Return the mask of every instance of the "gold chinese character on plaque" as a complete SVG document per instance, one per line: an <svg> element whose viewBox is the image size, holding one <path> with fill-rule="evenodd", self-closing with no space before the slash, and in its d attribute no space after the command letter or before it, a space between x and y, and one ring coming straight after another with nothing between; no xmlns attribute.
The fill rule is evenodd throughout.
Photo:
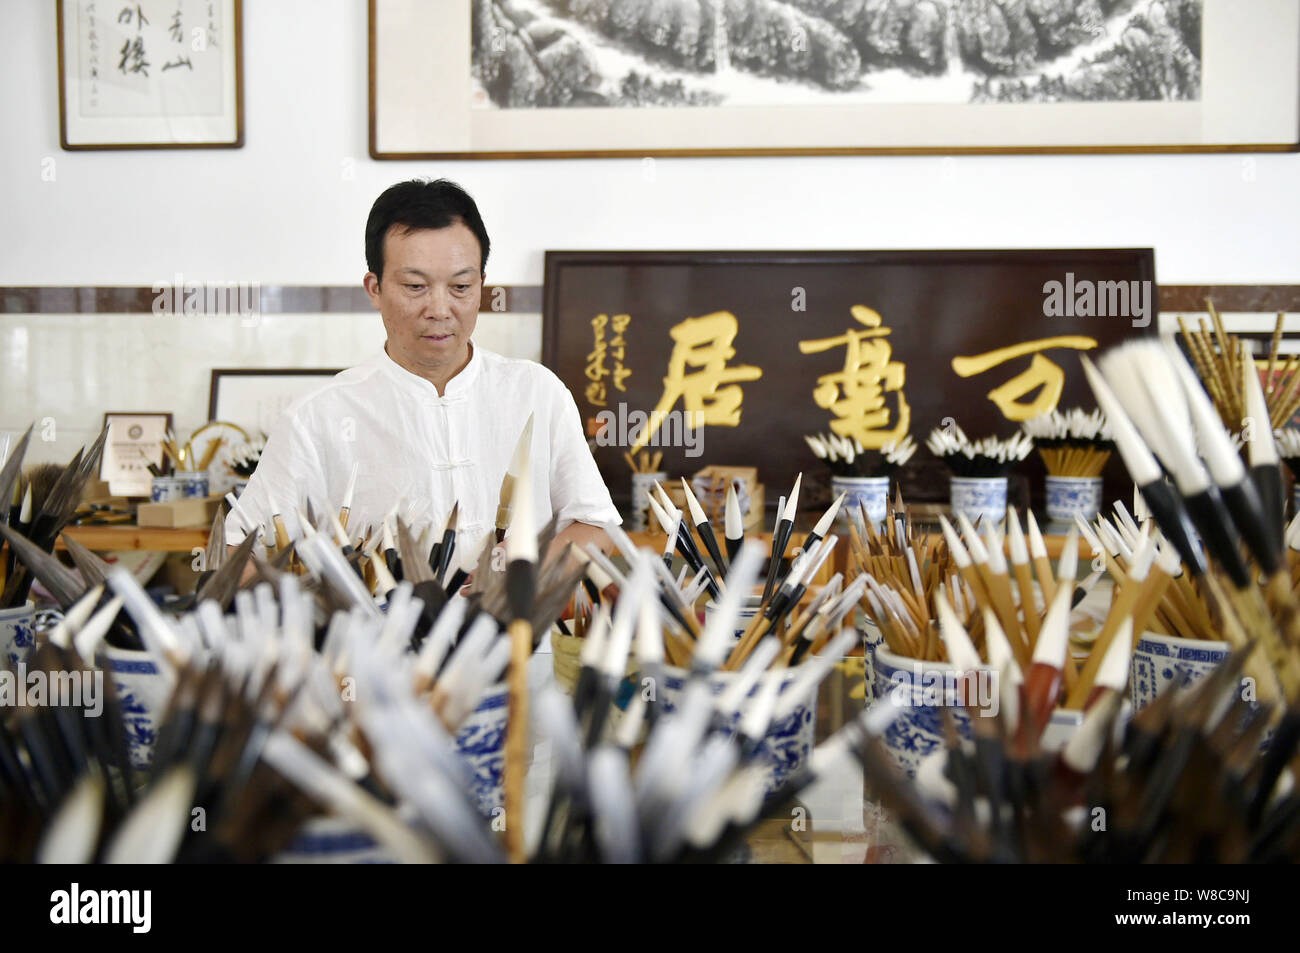
<svg viewBox="0 0 1300 953"><path fill-rule="evenodd" d="M739 383L761 379L762 369L752 365L728 366L727 362L737 355L732 345L738 331L738 321L731 312L721 311L699 317L688 318L669 329L674 346L669 359L663 394L630 451L633 455L649 443L668 414L681 399L691 428L707 425L734 427L739 425L743 401L743 391Z"/></svg>
<svg viewBox="0 0 1300 953"><path fill-rule="evenodd" d="M1034 355L1028 368L990 391L987 396L1009 421L1021 422L1051 411L1056 408L1064 387L1065 371L1039 352L1059 348L1086 350L1095 348L1099 345L1095 339L1080 335L1065 335L1040 339L996 349L979 355L955 357L951 363L954 371L963 378L981 374L1003 363L1028 354ZM1039 394L1030 400L1023 400L1037 388Z"/></svg>
<svg viewBox="0 0 1300 953"><path fill-rule="evenodd" d="M854 305L850 310L852 317L866 329L851 328L841 335L830 338L799 341L799 348L802 354L820 353L842 345L845 349L844 370L820 376L812 394L818 406L831 411L835 418L830 424L831 431L840 436L856 438L865 449L878 449L905 436L910 426L910 409L903 392L906 373L905 363L892 360L892 346L884 338L891 333L878 312L862 305ZM891 411L886 402L886 393L897 394L897 417L893 426L889 427Z"/></svg>

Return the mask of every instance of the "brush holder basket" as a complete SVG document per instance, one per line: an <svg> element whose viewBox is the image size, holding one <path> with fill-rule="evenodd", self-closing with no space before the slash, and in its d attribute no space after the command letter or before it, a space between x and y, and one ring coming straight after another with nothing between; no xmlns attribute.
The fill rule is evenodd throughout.
<svg viewBox="0 0 1300 953"><path fill-rule="evenodd" d="M112 683L123 718L129 756L133 769L146 769L152 764L157 735L171 690L170 681L163 673L151 653L144 651L122 649L103 644L98 652L98 664Z"/></svg>
<svg viewBox="0 0 1300 953"><path fill-rule="evenodd" d="M1148 631L1140 637L1132 658L1129 688L1131 701L1135 711L1140 711L1165 691L1178 688L1199 680L1219 665L1230 654L1230 644L1224 641L1192 640L1163 635Z"/></svg>
<svg viewBox="0 0 1300 953"><path fill-rule="evenodd" d="M657 528L650 514L648 498L656 483L661 483L667 479L667 474L663 471L631 474L630 517L630 526L632 531L644 531L650 528Z"/></svg>
<svg viewBox="0 0 1300 953"><path fill-rule="evenodd" d="M1076 477L1047 475L1046 480L1046 512L1050 520L1072 523L1077 515L1089 521L1095 519L1101 509L1103 482L1101 477Z"/></svg>
<svg viewBox="0 0 1300 953"><path fill-rule="evenodd" d="M963 513L974 525L980 518L1000 523L1007 511L1008 479L1004 477L976 478L952 476L950 486L950 502L954 517Z"/></svg>
<svg viewBox="0 0 1300 953"><path fill-rule="evenodd" d="M837 497L844 492L845 497L841 510L843 514L849 509L857 510L859 505L866 511L867 515L876 526L882 525L886 515L890 486L890 477L849 477L837 476L832 478L832 496Z"/></svg>
<svg viewBox="0 0 1300 953"><path fill-rule="evenodd" d="M788 716L770 725L755 755L756 759L767 762L767 794L775 791L781 784L804 766L813 749L816 714L816 690L812 690L794 708ZM679 668L666 666L664 682L659 697L664 713L675 712L685 696L689 673ZM714 696L720 695L740 676L740 672L716 671L709 676L709 688ZM802 665L765 673L763 678L782 678L779 697L792 689L796 679L803 669ZM732 719L733 732L741 717L737 714ZM755 684L748 697L752 697L759 687Z"/></svg>
<svg viewBox="0 0 1300 953"><path fill-rule="evenodd" d="M761 595L749 595L744 601L738 614L731 644L734 645L739 643L745 631L759 611L761 600ZM717 611L717 606L712 600L705 604L705 622L706 628Z"/></svg>
<svg viewBox="0 0 1300 953"><path fill-rule="evenodd" d="M454 739L456 747L472 773L471 792L479 811L484 817L491 818L495 810L503 806L503 787L504 757L509 691L506 682L499 682L486 690L475 709L468 714L457 729Z"/></svg>
<svg viewBox="0 0 1300 953"><path fill-rule="evenodd" d="M25 663L35 647L35 608L33 602L27 601L23 606L0 610L0 656L6 660L11 667L15 667L20 663Z"/></svg>

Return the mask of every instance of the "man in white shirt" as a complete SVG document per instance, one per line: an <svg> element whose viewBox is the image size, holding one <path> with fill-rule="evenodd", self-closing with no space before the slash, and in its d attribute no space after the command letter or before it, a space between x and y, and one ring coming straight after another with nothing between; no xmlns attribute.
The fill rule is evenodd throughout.
<svg viewBox="0 0 1300 953"><path fill-rule="evenodd" d="M412 503L423 512L417 519L440 521L458 501L461 538L475 543L494 527L500 486L529 415L535 415L529 458L538 527L557 514L559 531L552 554L568 543L610 545L598 523L621 522L585 441L575 400L553 372L536 362L505 358L472 343L491 243L472 197L450 181L410 181L391 186L374 203L366 227L367 272L363 284L388 333L383 352L290 405L269 437L255 473L226 522L227 542L238 545L250 524L265 526L277 512L293 530L296 508L309 498L318 512L340 506L355 463L359 472L349 520L350 534L378 524L396 503L404 515Z"/></svg>

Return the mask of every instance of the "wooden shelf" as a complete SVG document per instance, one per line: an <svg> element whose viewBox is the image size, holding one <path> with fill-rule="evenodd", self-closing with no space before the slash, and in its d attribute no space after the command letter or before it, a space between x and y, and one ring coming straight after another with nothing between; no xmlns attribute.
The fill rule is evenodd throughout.
<svg viewBox="0 0 1300 953"><path fill-rule="evenodd" d="M208 534L207 528L144 528L133 526L82 526L69 528L64 531L91 550L100 551L148 550L174 552L187 552L206 545ZM628 532L634 543L662 553L666 541L663 532ZM1049 535L1044 538L1051 559L1059 559L1067 537L1063 535ZM761 542L770 547L771 534L767 532L746 537ZM1086 559L1091 555L1086 548L1080 548L1080 559ZM802 534L796 531L795 538L802 539ZM60 540L57 548L63 548Z"/></svg>
<svg viewBox="0 0 1300 953"><path fill-rule="evenodd" d="M190 552L196 547L205 547L209 536L207 528L144 528L136 526L77 526L65 528L64 533L93 551L124 551L139 550L177 552ZM56 544L56 548L64 548L61 538Z"/></svg>

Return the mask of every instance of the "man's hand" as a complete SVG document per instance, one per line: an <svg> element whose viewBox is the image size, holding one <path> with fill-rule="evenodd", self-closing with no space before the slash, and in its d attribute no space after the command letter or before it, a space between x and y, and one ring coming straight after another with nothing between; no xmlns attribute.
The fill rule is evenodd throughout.
<svg viewBox="0 0 1300 953"><path fill-rule="evenodd" d="M585 549L586 543L593 543L603 552L610 554L614 548L613 542L602 528L589 524L575 522L556 535L550 546L546 555L546 563L562 554L567 545L571 543L578 549Z"/></svg>

